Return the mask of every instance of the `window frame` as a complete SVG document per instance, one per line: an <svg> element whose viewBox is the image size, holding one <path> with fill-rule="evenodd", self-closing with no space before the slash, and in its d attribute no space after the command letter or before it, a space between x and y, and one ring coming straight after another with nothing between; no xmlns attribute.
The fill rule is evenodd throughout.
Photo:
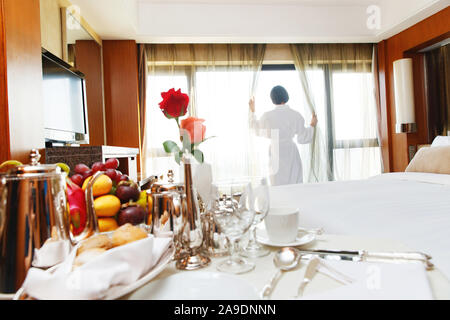
<svg viewBox="0 0 450 320"><path fill-rule="evenodd" d="M331 67L327 64L319 64L318 66L324 71L325 102L326 114L325 125L327 132L327 147L328 145L327 156L330 169L328 175L328 179L331 181L335 180L334 155L334 150L360 148L365 148L380 147L379 141L379 137L368 139L335 140L335 131L332 90L333 67ZM193 81L195 81L195 73L197 68L188 66L180 66L176 69L184 69L182 73L186 78L188 92L193 92ZM262 71L295 71L296 69L294 64L290 63L284 64L263 64L261 70ZM170 154L160 153L158 151L158 157L170 157Z"/></svg>
<svg viewBox="0 0 450 320"><path fill-rule="evenodd" d="M330 170L329 169L328 177L330 181L334 180L335 171L334 164L334 150L345 149L352 149L363 148L380 147L379 141L379 137L368 139L335 140L333 103L332 90L332 78L334 70L327 64L320 64L317 66L321 67L324 73L325 89L325 107L327 116L325 120L325 124L327 129L327 138L328 142L327 144L328 148L327 153ZM296 69L294 64L263 64L261 71L295 71Z"/></svg>

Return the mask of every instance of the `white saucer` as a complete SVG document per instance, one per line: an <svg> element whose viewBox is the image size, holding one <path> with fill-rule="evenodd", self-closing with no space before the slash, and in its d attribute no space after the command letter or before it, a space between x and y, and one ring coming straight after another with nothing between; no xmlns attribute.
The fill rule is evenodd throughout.
<svg viewBox="0 0 450 320"><path fill-rule="evenodd" d="M265 228L257 228L256 233L256 237L258 242L265 245L277 247L293 247L302 246L308 244L312 242L316 239L316 235L312 233L308 233L300 231L298 233L297 237L295 241L291 243L277 243L270 240L268 236Z"/></svg>
<svg viewBox="0 0 450 320"><path fill-rule="evenodd" d="M236 276L222 273L200 271L198 272L184 272L176 274L157 280L151 282L137 290L127 297L129 300L260 300L255 287L245 280Z"/></svg>

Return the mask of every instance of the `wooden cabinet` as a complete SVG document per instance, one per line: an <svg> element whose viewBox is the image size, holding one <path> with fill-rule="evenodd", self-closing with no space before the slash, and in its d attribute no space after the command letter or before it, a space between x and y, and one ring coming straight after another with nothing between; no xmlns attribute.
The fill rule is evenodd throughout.
<svg viewBox="0 0 450 320"><path fill-rule="evenodd" d="M103 162L110 158L117 158L120 163L118 170L127 175L134 181L138 181L137 166L137 157L139 153L139 148L132 148L109 146L84 146L80 147L54 147L45 149L45 163L55 163L62 162L68 164L72 171L72 175L76 164L83 163L90 166L95 162Z"/></svg>
<svg viewBox="0 0 450 320"><path fill-rule="evenodd" d="M92 146L107 144L104 133L105 130L104 125L103 80L101 48L97 42L93 40L77 40L75 47L75 60L76 68L85 75L86 85L86 94L89 130L89 145Z"/></svg>
<svg viewBox="0 0 450 320"><path fill-rule="evenodd" d="M139 148L141 139L139 135L139 106L137 50L136 42L133 40L106 40L102 41L103 55L104 81L105 116L106 126L106 136L108 145L117 145L134 148ZM138 159L138 169L140 172L140 164Z"/></svg>
<svg viewBox="0 0 450 320"><path fill-rule="evenodd" d="M45 143L44 134L44 122L42 96L42 68L40 26L40 13L39 0L0 0L0 162L9 159L14 159L28 163L30 150L34 148L43 148Z"/></svg>

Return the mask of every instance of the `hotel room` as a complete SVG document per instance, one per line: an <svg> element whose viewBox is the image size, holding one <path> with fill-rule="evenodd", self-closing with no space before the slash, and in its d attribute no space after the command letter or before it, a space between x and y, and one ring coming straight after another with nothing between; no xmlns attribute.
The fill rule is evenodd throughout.
<svg viewBox="0 0 450 320"><path fill-rule="evenodd" d="M0 299L23 299L235 300L450 300L450 2L446 0L0 0Z"/></svg>

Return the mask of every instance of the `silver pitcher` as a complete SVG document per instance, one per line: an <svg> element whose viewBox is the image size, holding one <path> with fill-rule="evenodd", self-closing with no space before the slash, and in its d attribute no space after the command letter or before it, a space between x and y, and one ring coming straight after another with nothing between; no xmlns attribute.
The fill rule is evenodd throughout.
<svg viewBox="0 0 450 320"><path fill-rule="evenodd" d="M162 235L172 234L176 253L175 251L176 268L183 270L194 270L207 266L211 261L209 257L204 253L203 246L203 229L197 193L193 185L191 164L193 159L190 155L186 154L182 157L182 162L184 173L184 183L175 183L173 179L173 172L169 172L167 176L168 181L166 182L155 180L147 191L149 207L149 213L152 217L151 231L155 236Z"/></svg>
<svg viewBox="0 0 450 320"><path fill-rule="evenodd" d="M33 261L36 249L40 249L48 239L61 240L70 246L75 243L71 235L69 213L66 196L66 173L62 172L59 166L51 164L39 164L40 155L36 149L31 151L31 164L18 166L11 169L5 174L0 174L0 293L6 294L15 292L20 288Z"/></svg>

